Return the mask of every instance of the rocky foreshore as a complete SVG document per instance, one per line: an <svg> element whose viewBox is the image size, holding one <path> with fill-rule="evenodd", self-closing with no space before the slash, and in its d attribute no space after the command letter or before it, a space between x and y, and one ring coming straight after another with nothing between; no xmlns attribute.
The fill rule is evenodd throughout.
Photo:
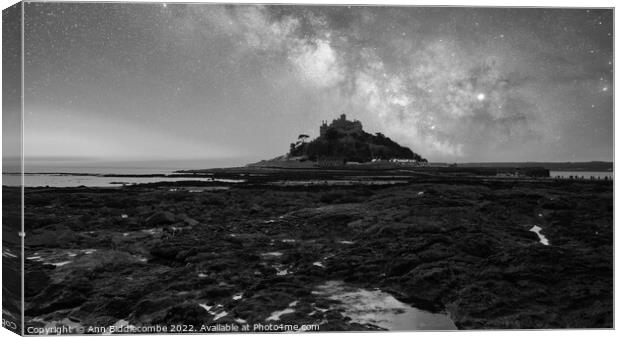
<svg viewBox="0 0 620 337"><path fill-rule="evenodd" d="M70 327L181 325L196 327L217 323L243 324L272 323L319 324L321 330L381 330L392 326L360 317L343 306L343 299L327 288L357 289L431 313L448 313L452 325L460 329L517 328L609 328L613 326L613 184L601 181L507 180L419 178L383 184L281 185L245 177L246 183L192 186L181 183L149 184L108 189L90 188L27 188L25 192L26 254L26 327L72 326ZM541 236L532 230L537 225Z"/></svg>

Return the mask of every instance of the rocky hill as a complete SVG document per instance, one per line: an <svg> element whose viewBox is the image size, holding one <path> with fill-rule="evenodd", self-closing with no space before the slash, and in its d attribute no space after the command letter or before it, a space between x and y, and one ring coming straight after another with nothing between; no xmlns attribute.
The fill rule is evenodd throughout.
<svg viewBox="0 0 620 337"><path fill-rule="evenodd" d="M415 153L409 148L401 146L386 136L380 133L373 135L366 132L362 129L361 121L348 121L344 114L328 125L325 121L320 128L320 136L309 142L304 141L309 137L305 135L299 135L299 141L290 145L290 150L288 157L296 157L314 161L324 159L336 159L351 162L368 162L374 159L381 159L385 160L395 158L416 160L422 162L427 162L419 154Z"/></svg>

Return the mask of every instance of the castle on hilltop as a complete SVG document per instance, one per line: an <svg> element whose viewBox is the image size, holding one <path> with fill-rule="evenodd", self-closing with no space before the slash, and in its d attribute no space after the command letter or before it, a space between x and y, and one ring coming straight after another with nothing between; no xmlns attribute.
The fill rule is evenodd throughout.
<svg viewBox="0 0 620 337"><path fill-rule="evenodd" d="M327 121L322 121L322 125L320 127L320 136L324 136L329 128L333 128L336 129L342 133L349 134L354 133L358 133L362 132L362 123L357 120L350 121L346 119L346 114L341 114L339 119L334 119L331 124L327 125Z"/></svg>
<svg viewBox="0 0 620 337"><path fill-rule="evenodd" d="M297 142L290 143L290 150L286 156L287 160L297 160L301 162L310 161L321 167L327 167L349 165L360 165L364 163L376 166L386 164L388 159L398 160L399 165L415 165L419 162L427 162L424 158L407 147L400 145L381 133L371 134L364 131L361 122L357 120L348 120L344 113L330 123L323 121L320 126L320 136L310 141L304 141L310 136L303 134L298 136ZM395 162L389 164L393 166Z"/></svg>

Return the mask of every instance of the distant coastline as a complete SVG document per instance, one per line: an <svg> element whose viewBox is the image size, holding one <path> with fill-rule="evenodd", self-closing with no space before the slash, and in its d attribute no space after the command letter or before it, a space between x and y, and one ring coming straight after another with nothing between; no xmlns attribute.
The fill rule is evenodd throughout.
<svg viewBox="0 0 620 337"><path fill-rule="evenodd" d="M591 161L587 162L503 162L457 163L457 166L464 167L543 167L552 171L585 171L604 172L613 171L613 162L599 161Z"/></svg>
<svg viewBox="0 0 620 337"><path fill-rule="evenodd" d="M82 167L80 166L73 166L65 168L58 166L51 167L47 166L38 170L33 170L27 167L26 175L39 174L75 175L96 176L139 177L166 177L172 175L176 176L179 174L192 174L210 170L239 170L255 164L251 163L246 165L211 167L198 167L195 163L191 169L173 168L172 161L166 168L156 169L151 168L147 169L134 167L129 168L121 165L117 167L111 166L96 168L90 165ZM467 163L430 162L428 166L447 166L456 164L456 167L469 168L475 167L486 168L494 167L499 168L513 168L542 167L552 171L578 171L601 172L613 172L614 163L606 161L590 161L588 162L465 162ZM15 175L20 173L16 168L15 170L7 170L2 173L6 175Z"/></svg>

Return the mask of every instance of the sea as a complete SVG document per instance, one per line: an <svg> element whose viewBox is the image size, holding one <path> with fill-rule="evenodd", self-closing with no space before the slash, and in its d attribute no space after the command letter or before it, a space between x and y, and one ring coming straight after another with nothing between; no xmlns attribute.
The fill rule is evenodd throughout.
<svg viewBox="0 0 620 337"><path fill-rule="evenodd" d="M24 176L24 187L76 187L80 186L117 188L125 185L160 182L189 181L204 181L243 182L242 178L238 180L231 179L221 180L205 177L107 177L102 175L151 175L156 174L169 175L178 170L165 167L109 167L30 167ZM570 177L584 179L613 179L613 171L550 171L550 178L562 178L569 179ZM21 186L21 175L17 173L2 173L2 185L9 186Z"/></svg>
<svg viewBox="0 0 620 337"><path fill-rule="evenodd" d="M80 186L93 187L107 187L111 188L120 187L127 185L162 182L189 181L219 182L236 183L245 181L241 179L217 179L206 177L199 178L189 177L111 177L87 175L69 174L24 174L24 187L76 187ZM19 186L19 174L3 174L3 185L12 186ZM4 184L5 180L10 184Z"/></svg>
<svg viewBox="0 0 620 337"><path fill-rule="evenodd" d="M195 161L187 161L175 163L169 161L136 165L115 165L116 163L103 163L99 165L65 165L33 164L25 166L24 187L76 187L80 186L117 188L125 185L160 182L189 181L206 181L241 182L244 180L224 179L215 179L207 177L131 177L122 175L170 175L180 170L201 169L220 167L242 166L235 162L219 161L215 162ZM21 175L14 170L7 170L5 165L1 180L3 186L21 186ZM115 177L107 177L103 175L120 175Z"/></svg>

